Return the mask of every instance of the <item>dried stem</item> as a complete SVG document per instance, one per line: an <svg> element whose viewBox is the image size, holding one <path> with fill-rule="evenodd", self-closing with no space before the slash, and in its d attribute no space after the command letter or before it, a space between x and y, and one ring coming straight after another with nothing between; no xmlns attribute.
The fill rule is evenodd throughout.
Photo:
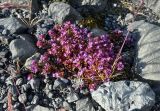
<svg viewBox="0 0 160 111"><path fill-rule="evenodd" d="M8 97L7 95L8 99L8 111L12 111L12 106L13 108L12 103L12 93L11 95L10 91L8 91Z"/></svg>
<svg viewBox="0 0 160 111"><path fill-rule="evenodd" d="M122 45L118 53L114 62L112 66L112 74L110 76L111 79L115 71L115 69L117 65L118 61L120 58L120 56L122 52L122 50L124 46L130 32L130 29L129 29L126 35ZM137 10L136 10L134 14L134 18L137 16L138 12L142 7L144 4L144 0L140 0L140 5Z"/></svg>

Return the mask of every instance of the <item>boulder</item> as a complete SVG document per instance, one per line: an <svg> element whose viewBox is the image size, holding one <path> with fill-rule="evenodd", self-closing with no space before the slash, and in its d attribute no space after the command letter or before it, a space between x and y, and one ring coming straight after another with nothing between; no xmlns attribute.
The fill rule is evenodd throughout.
<svg viewBox="0 0 160 111"><path fill-rule="evenodd" d="M142 111L150 111L150 110L155 103L155 94L147 83L144 83L136 81L119 81L117 82L108 82L103 84L96 90L91 93L93 99L107 111L133 111L137 110Z"/></svg>
<svg viewBox="0 0 160 111"><path fill-rule="evenodd" d="M22 38L22 37L18 39L12 40L9 45L9 48L12 54L12 57L15 61L15 59L19 59L20 61L25 62L25 60L33 55L36 51L37 50L34 44L31 40L29 36L28 35L28 40L26 37Z"/></svg>
<svg viewBox="0 0 160 111"><path fill-rule="evenodd" d="M158 0L143 0L146 7L147 7L153 10L153 12L155 12L160 18L160 1ZM132 4L139 5L141 0L130 0L134 3Z"/></svg>
<svg viewBox="0 0 160 111"><path fill-rule="evenodd" d="M4 26L5 29L9 30L10 35L11 34L16 34L14 33L19 34L21 33L22 34L23 33L28 29L26 24L21 21L20 19L14 17L10 17L8 18L0 19L0 26Z"/></svg>
<svg viewBox="0 0 160 111"><path fill-rule="evenodd" d="M160 27L146 22L142 20L143 21L137 21L130 24L128 28L132 30L135 30L137 40L136 47L135 65L135 72L141 76L144 79L158 81L160 81L160 46Z"/></svg>
<svg viewBox="0 0 160 111"><path fill-rule="evenodd" d="M48 11L49 16L51 16L54 20L60 24L61 24L66 21L76 22L74 21L82 19L82 17L73 7L68 4L61 2L55 2L51 4L50 5Z"/></svg>
<svg viewBox="0 0 160 111"><path fill-rule="evenodd" d="M70 3L73 7L78 8L81 12L82 10L85 14L85 12L99 13L104 11L107 6L108 0L71 0Z"/></svg>

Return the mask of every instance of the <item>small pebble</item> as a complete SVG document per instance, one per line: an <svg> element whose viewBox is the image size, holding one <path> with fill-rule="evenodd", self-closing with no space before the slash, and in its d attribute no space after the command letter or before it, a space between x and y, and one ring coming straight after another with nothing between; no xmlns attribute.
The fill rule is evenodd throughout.
<svg viewBox="0 0 160 111"><path fill-rule="evenodd" d="M19 95L18 99L21 103L25 103L27 101L27 97L25 93L24 93L20 95Z"/></svg>

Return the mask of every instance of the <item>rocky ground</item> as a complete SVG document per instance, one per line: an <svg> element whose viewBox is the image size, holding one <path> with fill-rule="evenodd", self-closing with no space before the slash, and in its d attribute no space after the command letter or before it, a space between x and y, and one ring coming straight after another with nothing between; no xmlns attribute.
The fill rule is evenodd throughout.
<svg viewBox="0 0 160 111"><path fill-rule="evenodd" d="M24 0L19 0L20 4L17 8L13 3L6 3L2 0L0 6L0 111L160 111L160 83L159 46L160 35L159 12L160 4L158 0L154 0L151 4L149 0L144 0L144 4L140 4L138 0L130 0L126 1L116 0L111 1L107 0L60 0L60 3L55 0L33 0L32 7L32 13L21 5L27 2ZM45 34L56 24L61 24L66 21L70 21L75 24L86 28L91 32L93 36L101 35L109 33L114 30L119 29L123 31L126 35L127 29L131 30L129 35L132 39L131 47L123 49L122 56L126 63L128 70L121 76L119 76L108 82L105 82L95 89L97 90L91 91L86 87L79 88L78 86L85 81L63 78L54 78L49 75L48 76L38 75L32 75L29 69L32 60L39 59L42 52L36 45L37 39L40 34ZM32 20L28 19L32 16Z"/></svg>

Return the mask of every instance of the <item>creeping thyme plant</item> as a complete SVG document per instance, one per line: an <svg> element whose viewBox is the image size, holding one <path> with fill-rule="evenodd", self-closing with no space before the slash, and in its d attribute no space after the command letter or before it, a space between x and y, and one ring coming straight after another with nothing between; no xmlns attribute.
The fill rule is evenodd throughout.
<svg viewBox="0 0 160 111"><path fill-rule="evenodd" d="M84 81L84 85L89 87L88 88L92 90L93 89L99 84L106 81L110 80L113 74L112 67L113 64L121 44L113 40L118 40L113 38L112 34L113 35L117 38L123 40L123 37L122 32L118 31L114 31L113 33L108 35L104 35L96 37L92 37L92 35L87 29L83 28L81 28L69 22L67 22L62 25L55 25L52 29L48 31L48 34L44 35L39 35L38 39L37 44L36 44L38 48L45 50L38 61L32 61L31 68L30 68L32 73L37 74L47 75L51 75L55 78L63 77L69 79L73 79L78 78ZM123 71L124 67L124 65L122 59L120 58L117 64L114 72L116 72Z"/></svg>

